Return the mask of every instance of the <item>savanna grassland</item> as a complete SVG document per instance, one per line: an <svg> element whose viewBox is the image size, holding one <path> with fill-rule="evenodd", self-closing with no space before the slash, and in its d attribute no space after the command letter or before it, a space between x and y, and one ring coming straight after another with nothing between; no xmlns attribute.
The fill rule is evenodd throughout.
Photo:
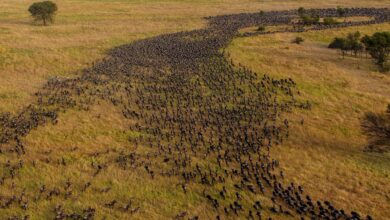
<svg viewBox="0 0 390 220"><path fill-rule="evenodd" d="M382 7L387 5L387 1L362 1L241 1L237 0L203 1L143 1L139 0L103 1L82 0L62 1L56 1L60 9L56 17L56 23L48 27L32 25L32 19L26 10L33 1L22 0L22 1L5 0L0 2L1 11L0 15L1 27L0 31L1 53L0 61L2 78L0 90L1 94L1 111L13 111L21 107L23 103L30 99L30 95L51 76L73 76L77 70L84 68L96 60L104 57L106 51L115 46L163 33L171 33L179 31L196 29L205 25L204 17L230 13L253 12L261 10L294 9L301 6L318 8L355 5L356 6Z"/></svg>
<svg viewBox="0 0 390 220"><path fill-rule="evenodd" d="M241 64L259 74L266 74L277 79L290 77L295 81L303 99L313 104L310 110L295 109L287 115L290 122L290 136L287 141L271 150L272 157L279 160L287 182L292 181L300 185L316 199L329 199L338 207L371 215L378 219L387 219L390 214L390 155L364 152L367 141L360 128L360 119L366 111L382 112L390 101L390 76L378 72L371 60L347 56L343 59L337 50L331 50L326 47L333 38L358 30L364 34L390 30L390 23L299 33L286 33L238 38L234 39L226 50L235 64ZM276 10L295 9L302 6L307 8L348 7L386 7L390 5L388 0L369 1L357 0L335 1L278 0L274 1L227 0L211 1L113 0L56 0L59 10L54 24L46 27L34 23L26 10L33 1L1 0L0 8L0 112L16 113L35 100L34 94L50 79L56 77L73 78L80 75L82 69L88 68L105 57L111 48L162 34L199 29L207 25L204 17L228 14ZM22 157L26 164L15 179L6 182L0 191L0 195L11 196L14 192L14 185L27 191L40 188L44 182L46 188L61 187L70 179L73 188L83 188L90 179L84 172L95 172L89 164L102 164L116 159L116 152L136 149L142 154L148 154L148 149L136 146L128 141L145 135L130 128L121 111L109 102L103 100L93 104L87 111L74 108L59 112L58 122L39 127L31 131L24 139L28 154ZM124 170L111 163L94 179L89 193L77 194L67 200L55 197L49 201L30 202L27 211L32 219L53 219L54 204L61 204L66 210L80 212L85 208L85 204L95 207L97 219L169 219L186 210L205 219L211 218L215 213L204 198L200 185L191 185L191 191L184 193L180 188L177 177L167 178L156 175L153 180L143 169ZM117 209L102 207L102 203L110 202L114 198L121 202L131 200L134 210L132 215ZM8 209L0 209L0 217L19 216L26 212L16 205ZM19 157L0 154L1 164L5 165L8 160L18 161ZM290 41L297 36L303 37L306 41L298 46ZM243 203L251 201L252 195L243 194ZM1 165L0 173L9 172ZM110 152L99 158L108 148ZM276 215L275 219L288 218Z"/></svg>
<svg viewBox="0 0 390 220"><path fill-rule="evenodd" d="M380 30L390 30L390 24L375 25L328 30L298 34L294 33L278 34L236 39L229 48L230 53L233 60L258 72L265 72L276 77L290 77L296 80L302 95L313 102L313 108L308 112L294 112L292 118L295 118L292 135L289 142L273 153L284 162L283 166L291 180L303 182L306 187L316 192L320 197L329 196L340 205L352 198L354 202L349 204L359 209L365 209L369 212L388 215L390 200L389 194L390 166L388 154L379 154L364 152L364 148L367 144L365 137L361 132L360 121L366 111L382 112L390 100L390 75L379 73L371 60L348 56L343 59L339 51L327 49L328 45L334 37L346 35L351 32L359 31L364 34L371 34ZM290 43L297 35L304 38L305 42L300 45ZM299 124L303 119L304 125Z"/></svg>

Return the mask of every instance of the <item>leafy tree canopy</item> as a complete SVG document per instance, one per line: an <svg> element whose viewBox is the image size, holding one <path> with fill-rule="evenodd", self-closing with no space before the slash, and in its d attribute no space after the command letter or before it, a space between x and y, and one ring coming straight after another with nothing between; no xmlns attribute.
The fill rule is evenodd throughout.
<svg viewBox="0 0 390 220"><path fill-rule="evenodd" d="M42 21L45 26L46 24L47 26L48 22L53 23L54 21L55 12L58 10L57 6L54 2L48 1L44 1L40 2L36 2L31 5L28 10L37 22L38 21Z"/></svg>
<svg viewBox="0 0 390 220"><path fill-rule="evenodd" d="M362 38L361 42L365 45L366 49L375 61L377 65L383 69L385 64L388 59L390 52L390 32L378 32L371 36L366 35Z"/></svg>

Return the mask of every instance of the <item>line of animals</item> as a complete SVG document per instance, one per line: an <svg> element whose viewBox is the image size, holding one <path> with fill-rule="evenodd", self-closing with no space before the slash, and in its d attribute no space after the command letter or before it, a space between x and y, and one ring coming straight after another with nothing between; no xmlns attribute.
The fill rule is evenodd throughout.
<svg viewBox="0 0 390 220"><path fill-rule="evenodd" d="M177 189L187 194L197 186L203 187L202 197L215 214L214 219L274 219L289 218L312 219L372 219L370 215L364 216L354 211L349 212L334 206L330 201L315 200L299 184L287 182L277 160L270 157L272 146L282 144L289 136L289 121L284 114L296 108L310 109L310 103L301 99L293 79L274 79L266 75L260 75L230 60L224 49L237 34L239 29L256 25L292 25L292 20L298 16L297 10L218 16L207 18L209 25L203 29L164 35L138 41L113 49L107 58L93 64L91 68L83 70L79 77L70 79L52 78L35 94L36 100L15 115L4 113L0 115L0 144L1 154L10 156L3 164L0 180L0 189L7 182L11 183L12 195L0 195L0 211L18 207L22 211L28 211L30 204L44 200L49 201L53 198L76 198L82 194L91 193L94 178L100 175L110 164L127 171L142 170L153 180L158 176L164 178L174 178L178 180ZM48 123L57 123L62 111L73 108L85 111L102 101L107 101L121 110L124 119L128 122L129 130L139 132L140 136L129 138L130 145L141 146L148 151L129 150L125 152L111 149L95 153L89 157L105 157L115 155L105 163L91 163L93 172L85 173L92 180L85 183L68 180L61 186L51 187L41 184L34 190L22 189L12 182L16 178L23 178L19 172L25 165L36 167L38 162L58 166L67 166L66 160L53 160L48 156L45 160L25 162L30 149L23 143L23 138L33 130ZM97 207L86 206L82 212L66 211L61 204L53 204L52 219L94 219L98 208L123 210L131 215L142 211L142 201L123 201L113 198ZM346 16L371 16L376 18L368 23L390 22L390 9L352 8L347 10ZM199 219L199 215L190 210L172 214L173 219ZM316 26L313 30L368 24L366 22L350 22L326 27ZM336 16L336 9L317 9L312 11L323 17ZM18 216L8 216L8 219L28 219L32 216L25 214ZM95 189L100 193L107 193L111 188ZM252 200L244 200L245 195Z"/></svg>

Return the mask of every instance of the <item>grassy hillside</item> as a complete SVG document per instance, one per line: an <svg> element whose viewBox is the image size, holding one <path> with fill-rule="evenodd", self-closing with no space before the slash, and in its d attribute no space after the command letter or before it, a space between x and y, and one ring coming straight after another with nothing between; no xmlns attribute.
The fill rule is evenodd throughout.
<svg viewBox="0 0 390 220"><path fill-rule="evenodd" d="M267 73L275 77L291 77L297 82L302 98L310 100L313 105L312 110L295 112L291 115L295 120L292 130L292 135L289 140L284 146L274 150L274 156L281 160L288 177L297 182L303 183L307 190L314 192L318 198L329 197L338 204L361 210L384 218L390 215L390 154L378 154L362 152L366 144L366 140L360 129L360 120L367 111L382 112L390 101L390 76L378 72L376 67L371 60L347 56L344 60L337 50L328 49L327 46L335 36L345 36L350 32L360 31L364 34L371 34L377 31L390 30L390 24L368 26L348 28L298 34L278 34L236 39L228 50L233 60L259 73ZM306 41L300 45L290 43L297 36L303 37ZM351 198L355 203L346 203Z"/></svg>
<svg viewBox="0 0 390 220"><path fill-rule="evenodd" d="M342 61L336 51L325 49L326 44L335 36L339 36L357 29L365 33L371 33L377 30L390 30L390 24L306 33L300 35L307 40L301 46L289 43L296 34L282 34L236 39L229 49L232 59L260 73L268 73L276 77L291 77L297 82L303 97L313 103L312 111L298 111L293 113L291 139L284 146L274 150L274 158L279 158L288 178L301 184L318 198L329 198L345 209L356 209L383 219L390 214L390 163L389 156L361 152L366 142L359 128L359 119L367 110L382 111L390 100L390 78L377 72L369 60L362 60L349 57ZM221 14L308 7L321 7L352 6L381 7L390 5L390 0L375 0L368 2L364 0L327 1L299 0L198 0L57 0L59 11L54 25L46 27L34 25L26 10L33 0L1 0L0 9L0 112L9 111L16 112L32 101L32 96L50 76L73 77L93 62L104 57L110 48L137 40L165 33L196 29L206 25L203 17ZM99 103L88 112L75 109L60 114L58 125L49 125L35 130L26 137L29 158L23 158L27 165L21 170L23 179L17 178L1 187L1 194L6 195L12 192L14 183L21 189L39 188L42 183L51 183L45 186L51 188L61 185L69 178L80 187L89 180L81 173L93 172L90 163L102 163L113 158L107 150L114 151L137 148L129 145L128 139L141 135L135 132L127 131L123 116L119 110L106 103ZM99 204L114 197L125 201L130 199L142 209L132 217L139 219L147 217L158 219L169 217L184 210L192 210L205 218L210 217L212 212L201 198L202 191L189 195L177 190L176 180L160 179L153 181L143 172L127 172L109 166L106 171L96 179L90 193L73 200L66 200L64 206L67 210L80 210L84 204ZM43 201L29 208L29 212L37 219L47 219L53 211L52 203ZM120 211L103 208L97 211L98 219L123 219L126 215ZM0 210L0 217L22 213L19 206L8 210ZM2 165L11 158L0 154ZM346 203L347 198L352 198L357 203ZM61 166L63 160L68 166ZM98 153L93 159L89 156ZM304 125L299 124L304 118Z"/></svg>

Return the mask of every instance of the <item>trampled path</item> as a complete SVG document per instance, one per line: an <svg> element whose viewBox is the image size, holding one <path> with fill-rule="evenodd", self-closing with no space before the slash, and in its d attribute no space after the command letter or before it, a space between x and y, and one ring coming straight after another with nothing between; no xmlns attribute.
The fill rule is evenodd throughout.
<svg viewBox="0 0 390 220"><path fill-rule="evenodd" d="M133 144L147 146L147 151L114 152L116 159L108 162L124 169L141 169L153 179L157 175L178 180L178 189L187 192L201 186L203 198L217 218L249 218L258 219L272 216L277 218L298 217L321 219L366 219L355 212L345 211L329 202L314 201L301 187L293 183L286 183L277 161L268 155L272 146L283 143L289 136L289 123L285 113L295 108L309 109L311 104L299 98L293 79L273 79L265 75L260 76L241 66L234 66L223 53L224 49L237 34L239 29L257 25L272 25L291 24L292 19L297 18L297 10L220 16L207 18L209 23L205 29L163 35L139 41L113 49L107 58L84 70L80 77L72 79L51 79L36 95L38 99L15 116L4 114L0 116L0 142L3 154L28 155L28 147L24 146L23 139L31 130L47 123L56 123L60 111L77 107L85 109L101 100L107 100L121 110L132 131L137 131L141 136L128 140ZM376 18L371 21L325 26L321 25L315 26L314 30L385 22L390 21L390 11L386 9L357 9L347 9L347 16L368 16ZM94 219L96 207L89 207L87 203L82 213L65 211L60 205L52 212L55 219ZM48 190L37 189L26 193L32 197L43 194L35 203L48 198L67 195L69 188ZM17 195L0 198L1 208L7 209L18 203L21 207L31 198L16 199ZM3 180L14 178L22 166L8 166L4 167ZM322 17L337 16L336 9L318 9L312 11ZM93 179L105 170L106 164L94 166L96 172L84 173ZM188 209L183 217L196 219L197 214ZM108 204L102 202L101 207L114 209L116 202ZM72 189L80 193L89 193L84 189ZM127 206L130 215L137 210ZM243 196L249 197L250 201L241 200ZM178 213L172 213L173 218Z"/></svg>

